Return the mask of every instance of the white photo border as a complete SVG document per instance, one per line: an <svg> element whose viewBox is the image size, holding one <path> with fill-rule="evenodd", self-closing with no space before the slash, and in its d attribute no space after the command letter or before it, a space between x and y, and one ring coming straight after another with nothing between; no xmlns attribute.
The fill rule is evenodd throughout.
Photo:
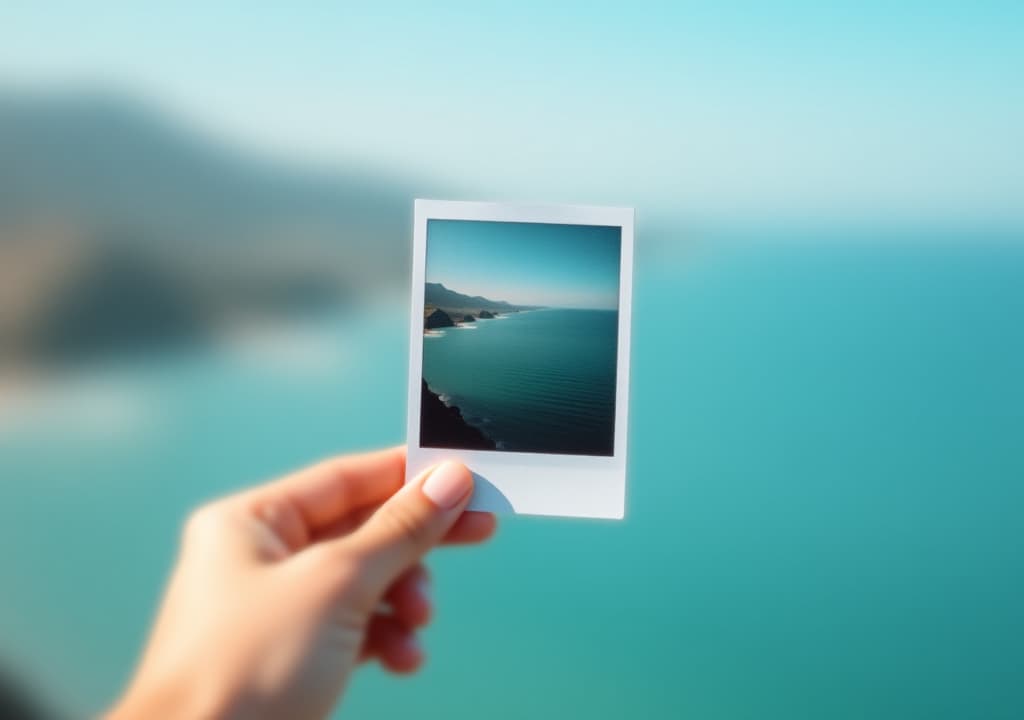
<svg viewBox="0 0 1024 720"><path fill-rule="evenodd" d="M458 458L473 471L477 485L469 509L505 513L620 519L624 517L627 449L633 276L634 212L632 208L427 200L417 199L414 204L414 217L407 426L408 455L406 474L407 482L428 467L447 458ZM621 227L614 442L613 456L598 456L470 450L420 447L421 393L427 223L432 219L605 226Z"/></svg>

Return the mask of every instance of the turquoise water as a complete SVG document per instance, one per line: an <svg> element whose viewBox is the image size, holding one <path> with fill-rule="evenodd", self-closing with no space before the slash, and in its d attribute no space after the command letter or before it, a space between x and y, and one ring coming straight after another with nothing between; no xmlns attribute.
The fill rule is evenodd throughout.
<svg viewBox="0 0 1024 720"><path fill-rule="evenodd" d="M478 321L466 327L447 328L439 335L423 337L423 376L431 389L449 403L459 407L464 419L494 440L499 450L547 453L613 455L614 435L618 315L617 311L554 309L510 314Z"/></svg>
<svg viewBox="0 0 1024 720"><path fill-rule="evenodd" d="M856 241L824 243L727 242L693 236L676 245L655 245L638 234L627 516L623 522L509 518L488 548L446 550L433 559L438 615L425 640L430 665L416 678L399 681L373 669L357 678L344 708L350 717L822 718L1020 718L1024 710L1024 348L1024 247L967 238L956 244ZM118 690L137 654L173 555L181 517L196 502L333 452L399 442L404 434L408 305L399 297L392 306L318 323L288 336L87 373L23 413L0 437L0 651L32 671L51 697L76 708L99 708Z"/></svg>

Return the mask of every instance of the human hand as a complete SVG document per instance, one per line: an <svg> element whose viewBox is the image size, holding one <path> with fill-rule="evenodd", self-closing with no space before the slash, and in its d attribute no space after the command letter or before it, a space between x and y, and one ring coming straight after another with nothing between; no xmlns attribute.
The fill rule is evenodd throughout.
<svg viewBox="0 0 1024 720"><path fill-rule="evenodd" d="M493 514L463 512L471 496L472 478L465 466L450 461L434 467L404 486L405 448L332 459L273 482L205 505L193 513L185 525L180 555L135 679L109 717L115 720L144 717L262 717L321 718L330 712L359 662L375 658L386 668L399 673L415 671L424 659L415 634L429 619L432 611L422 557L438 543L477 543L492 535L496 523Z"/></svg>

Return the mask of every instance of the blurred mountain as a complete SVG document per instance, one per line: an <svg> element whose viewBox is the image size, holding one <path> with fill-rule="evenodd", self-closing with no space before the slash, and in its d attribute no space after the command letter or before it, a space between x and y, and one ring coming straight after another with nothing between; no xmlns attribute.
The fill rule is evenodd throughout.
<svg viewBox="0 0 1024 720"><path fill-rule="evenodd" d="M72 359L198 339L223 322L309 311L383 291L404 292L409 275L412 185L360 170L328 171L292 166L229 148L130 98L100 93L32 93L0 90L0 324L0 362L10 355L31 361Z"/></svg>

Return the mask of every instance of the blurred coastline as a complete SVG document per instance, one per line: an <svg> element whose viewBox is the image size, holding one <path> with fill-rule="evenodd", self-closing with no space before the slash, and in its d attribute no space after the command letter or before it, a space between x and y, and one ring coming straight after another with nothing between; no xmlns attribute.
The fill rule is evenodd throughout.
<svg viewBox="0 0 1024 720"><path fill-rule="evenodd" d="M78 363L96 358L143 353L214 338L230 325L270 322L347 305L373 295L405 292L409 270L407 244L411 218L411 192L398 181L276 166L221 148L129 98L101 93L58 94L0 89L0 300L0 373Z"/></svg>

